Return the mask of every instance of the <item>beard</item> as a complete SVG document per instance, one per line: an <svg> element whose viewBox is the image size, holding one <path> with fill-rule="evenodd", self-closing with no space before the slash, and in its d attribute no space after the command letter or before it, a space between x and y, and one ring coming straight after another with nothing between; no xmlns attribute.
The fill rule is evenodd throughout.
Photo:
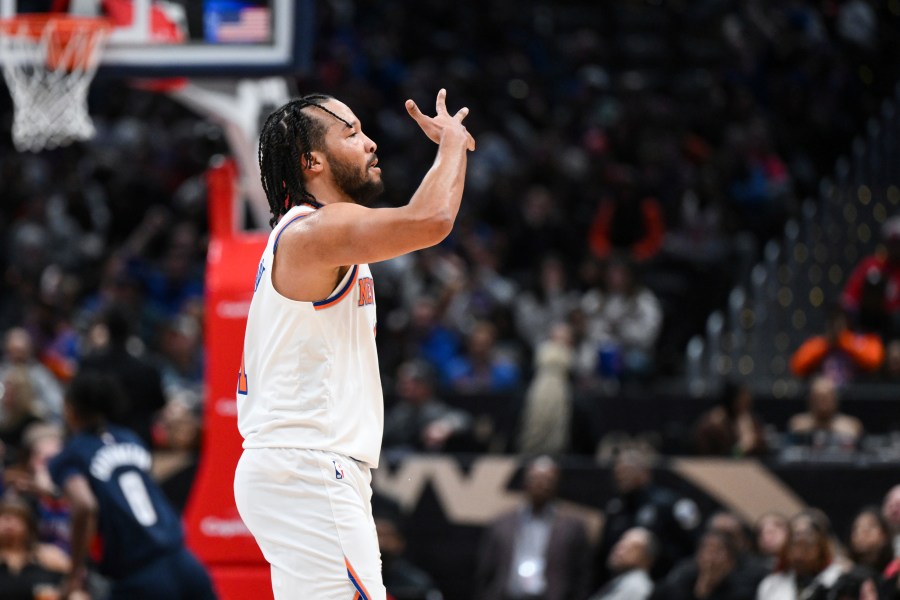
<svg viewBox="0 0 900 600"><path fill-rule="evenodd" d="M356 203L363 206L369 206L384 190L383 181L369 173L368 165L362 169L358 169L347 161L343 162L328 156L329 161L335 182L339 189Z"/></svg>

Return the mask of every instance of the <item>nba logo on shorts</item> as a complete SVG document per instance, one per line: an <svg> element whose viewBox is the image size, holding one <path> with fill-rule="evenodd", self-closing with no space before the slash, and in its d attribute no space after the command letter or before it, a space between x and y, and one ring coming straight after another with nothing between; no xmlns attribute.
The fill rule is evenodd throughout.
<svg viewBox="0 0 900 600"><path fill-rule="evenodd" d="M344 473L342 465L336 461L332 461L334 466L335 472L335 477L339 480L344 478Z"/></svg>

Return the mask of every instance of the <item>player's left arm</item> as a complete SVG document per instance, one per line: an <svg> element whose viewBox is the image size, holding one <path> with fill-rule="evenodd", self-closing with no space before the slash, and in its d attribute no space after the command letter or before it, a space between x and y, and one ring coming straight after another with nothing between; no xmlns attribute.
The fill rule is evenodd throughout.
<svg viewBox="0 0 900 600"><path fill-rule="evenodd" d="M67 478L62 487L63 493L69 502L71 509L71 547L72 569L64 582L62 598L68 598L71 593L84 589L86 581L86 566L90 543L96 533L98 504L87 479L83 475L75 474Z"/></svg>

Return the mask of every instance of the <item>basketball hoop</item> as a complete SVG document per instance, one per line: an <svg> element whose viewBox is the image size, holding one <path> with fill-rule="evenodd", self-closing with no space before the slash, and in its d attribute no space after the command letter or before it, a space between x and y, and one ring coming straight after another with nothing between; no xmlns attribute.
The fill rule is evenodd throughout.
<svg viewBox="0 0 900 600"><path fill-rule="evenodd" d="M77 17L61 14L42 14L21 14L13 18L0 20L0 53L3 57L3 72L15 106L12 131L13 141L19 151L36 151L51 149L76 141L90 139L95 131L87 108L87 92L98 67L99 57L112 26L104 19Z"/></svg>

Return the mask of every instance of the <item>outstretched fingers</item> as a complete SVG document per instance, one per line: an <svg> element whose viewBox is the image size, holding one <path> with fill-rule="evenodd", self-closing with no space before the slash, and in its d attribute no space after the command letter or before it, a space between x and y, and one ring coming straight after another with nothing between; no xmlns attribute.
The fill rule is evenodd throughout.
<svg viewBox="0 0 900 600"><path fill-rule="evenodd" d="M469 113L468 107L463 107L454 115L454 119L461 123L466 117ZM467 141L467 146L468 150L473 151L475 148L475 141L473 136L466 129Z"/></svg>
<svg viewBox="0 0 900 600"><path fill-rule="evenodd" d="M405 107L408 113L417 123L431 140L436 143L440 143L440 133L443 127L442 121L446 118L451 118L461 124L469 113L468 107L463 107L451 117L446 106L446 89L442 88L437 95L436 106L437 115L434 118L423 114L413 99L407 99L405 103ZM469 150L475 150L475 139L467 132L467 146Z"/></svg>
<svg viewBox="0 0 900 600"><path fill-rule="evenodd" d="M436 101L436 112L438 115L445 114L449 114L446 107L446 89L441 88L438 93Z"/></svg>
<svg viewBox="0 0 900 600"><path fill-rule="evenodd" d="M470 151L474 151L476 146L476 143L474 137L466 129L467 143L467 149Z"/></svg>
<svg viewBox="0 0 900 600"><path fill-rule="evenodd" d="M466 117L469 113L468 107L463 107L454 115L454 119L461 123ZM467 146L468 150L473 151L475 148L475 141L473 136L466 129L467 141Z"/></svg>
<svg viewBox="0 0 900 600"><path fill-rule="evenodd" d="M419 123L423 119L427 118L412 99L408 99L405 103L405 106L410 116Z"/></svg>

